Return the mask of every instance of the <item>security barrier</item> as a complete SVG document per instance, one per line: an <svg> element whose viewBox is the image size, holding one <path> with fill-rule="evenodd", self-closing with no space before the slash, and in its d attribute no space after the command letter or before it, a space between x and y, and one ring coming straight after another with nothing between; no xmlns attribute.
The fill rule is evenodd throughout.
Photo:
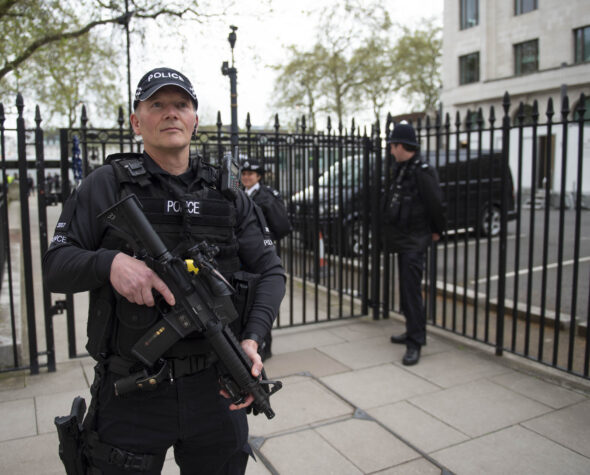
<svg viewBox="0 0 590 475"><path fill-rule="evenodd" d="M561 102L561 120L554 120L553 102L548 103L542 121L537 102L530 107L520 104L512 112L509 95L505 95L502 116L497 121L493 107L484 119L483 111L469 112L466 118L435 115L415 122L424 158L439 171L449 225L441 241L430 249L425 284L428 323L493 346L499 356L506 350L588 379L590 358L589 301L590 248L588 215L588 166L584 167L588 126L585 96L580 97L571 110L566 96ZM329 119L323 132L309 130L303 117L295 130L283 131L276 115L273 128L253 131L249 117L238 137L240 158L255 157L266 167L265 181L282 193L295 230L276 244L288 274L287 294L275 326L284 327L369 315L376 320L400 311L395 256L383 248L379 201L391 183L392 161L385 138L394 125L390 115L382 128L379 123L362 130L354 123L333 127ZM25 127L23 98L18 96L16 128L5 128L4 109L0 103L0 126L3 198L0 202L0 261L3 271L0 309L3 330L2 371L28 369L34 374L42 367L55 371L54 318L65 316L69 358L83 355L83 335L76 337L87 316L76 313L73 295L50 295L41 285L40 257L45 251L62 204L80 179L102 164L109 153L141 150L141 141L131 133L121 110L115 128L91 128L84 108L79 129L62 129L51 145L44 135L40 110L36 109L34 129ZM201 127L191 146L191 152L214 164L231 145L231 133L219 116L215 127ZM37 326L43 325L44 342L38 339ZM8 182L14 177L33 177L33 184L25 179Z"/></svg>

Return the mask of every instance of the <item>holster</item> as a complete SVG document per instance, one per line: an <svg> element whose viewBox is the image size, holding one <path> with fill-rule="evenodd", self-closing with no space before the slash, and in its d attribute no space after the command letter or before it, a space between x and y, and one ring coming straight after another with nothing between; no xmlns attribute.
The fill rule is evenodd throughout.
<svg viewBox="0 0 590 475"><path fill-rule="evenodd" d="M233 274L232 279L232 284L236 291L232 298L235 307L238 314L236 321L232 322L230 326L236 335L240 335L246 323L247 318L255 298L257 284L260 278L260 274L254 274L243 271L238 271Z"/></svg>
<svg viewBox="0 0 590 475"><path fill-rule="evenodd" d="M59 456L63 463L66 470L66 475L86 475L88 466L86 458L84 454L84 443L82 423L86 409L86 404L84 398L77 396L73 402L71 411L69 415L55 417L54 421L56 426L59 439Z"/></svg>

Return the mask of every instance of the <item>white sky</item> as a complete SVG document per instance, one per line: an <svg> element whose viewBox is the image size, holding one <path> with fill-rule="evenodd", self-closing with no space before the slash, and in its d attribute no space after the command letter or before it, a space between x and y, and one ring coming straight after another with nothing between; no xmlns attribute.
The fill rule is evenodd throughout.
<svg viewBox="0 0 590 475"><path fill-rule="evenodd" d="M238 73L238 118L241 128L245 125L246 113L250 112L253 125L273 124L275 111L272 105L273 80L277 73L269 66L283 63L286 45L296 44L302 48L313 46L320 8L330 4L332 0L272 0L272 11L264 0L238 0L238 10L232 11L224 18L204 25L192 24L185 33L188 39L183 52L179 43L166 40L161 30L154 31L150 30L143 46L132 45L131 72L132 94L140 77L151 68L164 65L175 68L185 73L192 81L199 99L199 114L201 124L215 123L217 111L221 111L222 121L226 124L230 122L230 105L229 78L221 73L222 61L231 61L231 51L227 38L230 31L229 24L238 26L236 43L234 51L235 63ZM381 4L386 6L393 22L410 26L419 24L423 18L435 18L442 24L443 0L383 0ZM391 106L404 107L403 97ZM327 119L318 116L321 129ZM262 21L256 14L264 14ZM357 122L362 122L362 118L357 117ZM132 38L132 42L137 42L138 38Z"/></svg>

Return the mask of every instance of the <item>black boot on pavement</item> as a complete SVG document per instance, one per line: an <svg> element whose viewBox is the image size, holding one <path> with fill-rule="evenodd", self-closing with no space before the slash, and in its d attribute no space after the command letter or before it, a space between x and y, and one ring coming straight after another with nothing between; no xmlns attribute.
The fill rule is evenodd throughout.
<svg viewBox="0 0 590 475"><path fill-rule="evenodd" d="M418 363L420 358L420 347L408 346L405 354L402 360L402 364L407 366L414 365Z"/></svg>
<svg viewBox="0 0 590 475"><path fill-rule="evenodd" d="M391 343L398 344L405 344L407 341L407 333L402 333L404 334L396 335L392 335L390 338Z"/></svg>

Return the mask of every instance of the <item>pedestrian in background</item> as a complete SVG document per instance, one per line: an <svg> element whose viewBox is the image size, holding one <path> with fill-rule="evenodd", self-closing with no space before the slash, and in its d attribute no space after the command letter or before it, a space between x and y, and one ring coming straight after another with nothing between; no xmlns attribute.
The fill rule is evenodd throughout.
<svg viewBox="0 0 590 475"><path fill-rule="evenodd" d="M426 252L430 244L439 240L446 226L446 221L442 199L442 195L436 170L421 157L414 127L407 123L399 123L394 127L388 139L391 155L395 160L391 185L385 196L383 207L383 214L385 226L385 241L389 250L397 254L398 262L401 309L406 321L406 332L400 335L393 335L390 339L393 344L406 344L406 351L402 360L403 365L413 365L419 362L422 346L426 344L426 317L422 294L422 280L424 272Z"/></svg>

